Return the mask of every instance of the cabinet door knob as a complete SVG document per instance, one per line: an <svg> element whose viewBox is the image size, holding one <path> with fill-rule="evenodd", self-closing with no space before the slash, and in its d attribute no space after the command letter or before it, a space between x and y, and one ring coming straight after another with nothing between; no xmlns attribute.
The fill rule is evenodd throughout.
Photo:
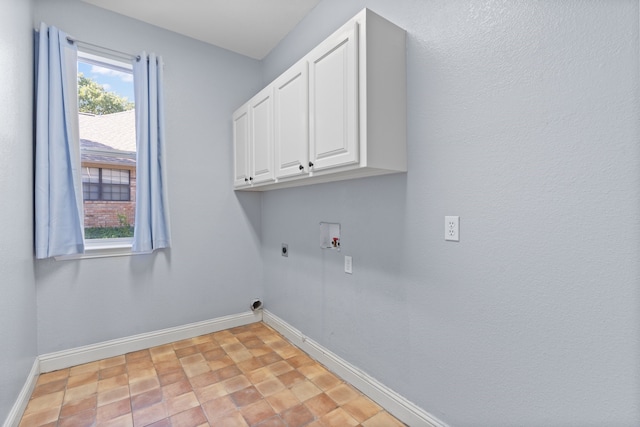
<svg viewBox="0 0 640 427"><path fill-rule="evenodd" d="M304 168L304 166L303 165L299 165L299 170L303 170Z"/></svg>
<svg viewBox="0 0 640 427"><path fill-rule="evenodd" d="M253 177L250 177L249 180L252 181L253 181Z"/></svg>
<svg viewBox="0 0 640 427"><path fill-rule="evenodd" d="M314 164L311 162L309 162L309 167L313 167Z"/></svg>
<svg viewBox="0 0 640 427"><path fill-rule="evenodd" d="M245 177L244 180L246 182L248 182L248 178Z"/></svg>

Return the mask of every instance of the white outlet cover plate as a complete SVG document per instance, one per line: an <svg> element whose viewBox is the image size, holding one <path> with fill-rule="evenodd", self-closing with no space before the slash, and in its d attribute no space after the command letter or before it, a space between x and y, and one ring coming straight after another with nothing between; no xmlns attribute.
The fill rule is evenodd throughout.
<svg viewBox="0 0 640 427"><path fill-rule="evenodd" d="M450 241L459 241L459 216L445 216L445 240Z"/></svg>
<svg viewBox="0 0 640 427"><path fill-rule="evenodd" d="M353 272L352 267L352 257L350 256L345 256L344 260L345 266L344 264L345 273L350 274L354 273Z"/></svg>

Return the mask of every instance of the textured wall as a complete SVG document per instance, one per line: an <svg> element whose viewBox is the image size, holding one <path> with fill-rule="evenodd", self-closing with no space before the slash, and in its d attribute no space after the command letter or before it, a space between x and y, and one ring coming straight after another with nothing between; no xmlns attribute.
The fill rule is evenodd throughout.
<svg viewBox="0 0 640 427"><path fill-rule="evenodd" d="M80 40L127 52L153 51L163 56L165 64L164 77L169 197L173 236L173 249L152 255L57 262L50 259L37 263L37 286L39 350L41 354L247 311L253 298L262 296L262 267L259 241L260 227L260 198L234 194L232 187L231 113L260 86L260 64L256 61L98 8L77 0L40 0L35 2L34 25L41 21L57 26Z"/></svg>
<svg viewBox="0 0 640 427"><path fill-rule="evenodd" d="M32 102L33 70L32 51L33 40L31 22L31 1L17 0L3 1L0 17L0 192L0 214L0 343L0 422L4 421L24 384L37 354L36 313L33 247L33 206L32 199L33 189L32 166Z"/></svg>
<svg viewBox="0 0 640 427"><path fill-rule="evenodd" d="M407 174L272 191L263 195L262 215L266 307L297 328L452 426L640 426L640 222L640 197L638 1L519 1L325 0L264 60L264 83L269 82L365 5L407 30L409 170ZM342 223L342 253L319 250L318 222L331 221ZM460 243L444 242L444 215L460 215ZM343 255L353 255L353 275L343 274ZM289 244L289 258L279 256L281 242Z"/></svg>

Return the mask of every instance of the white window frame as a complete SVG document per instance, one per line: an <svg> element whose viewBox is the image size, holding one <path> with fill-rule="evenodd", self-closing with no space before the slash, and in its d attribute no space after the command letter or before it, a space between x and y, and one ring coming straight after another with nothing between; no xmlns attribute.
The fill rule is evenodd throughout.
<svg viewBox="0 0 640 427"><path fill-rule="evenodd" d="M127 238L97 239L85 239L85 252L81 254L58 256L54 258L58 261L99 258L121 256L129 256L150 253L152 252L132 252L133 238L128 236ZM83 48L78 50L78 62L86 63L128 73L133 73L133 66L116 59L103 56L102 52L92 52L91 50ZM125 157L121 153L115 154L108 153L97 150L82 150L85 152L99 154L105 156L113 155L119 157ZM135 159L135 155L128 155L132 158ZM84 199L83 201L83 211L84 209Z"/></svg>

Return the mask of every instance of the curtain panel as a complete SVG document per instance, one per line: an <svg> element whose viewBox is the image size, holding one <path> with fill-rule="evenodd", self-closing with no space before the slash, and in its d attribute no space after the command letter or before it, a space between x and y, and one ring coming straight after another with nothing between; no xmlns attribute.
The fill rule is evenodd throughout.
<svg viewBox="0 0 640 427"><path fill-rule="evenodd" d="M132 252L150 252L157 249L170 247L170 235L168 201L166 179L166 160L164 118L164 104L162 84L163 78L163 68L162 57L144 52L133 63L134 85L136 109L136 133L137 153L135 225Z"/></svg>
<svg viewBox="0 0 640 427"><path fill-rule="evenodd" d="M79 141L77 95L77 47L68 41L65 33L54 27L48 27L42 22L36 40L36 89L35 172L35 244L36 258L41 259L56 256L84 253L84 235Z"/></svg>

